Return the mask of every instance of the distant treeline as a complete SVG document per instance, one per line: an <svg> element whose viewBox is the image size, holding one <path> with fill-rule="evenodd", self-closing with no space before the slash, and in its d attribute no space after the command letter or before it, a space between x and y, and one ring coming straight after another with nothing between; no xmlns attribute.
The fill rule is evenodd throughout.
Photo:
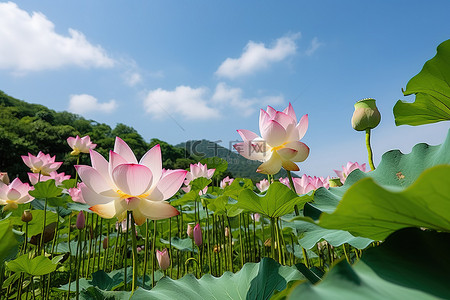
<svg viewBox="0 0 450 300"><path fill-rule="evenodd" d="M76 158L70 155L71 150L66 141L68 137L77 135L82 136L89 135L93 143L97 144L96 150L107 158L114 145L115 137L119 136L132 148L138 159L148 150L156 144L160 144L163 158L163 167L171 169L187 169L191 163L198 161L182 148L173 146L161 140L152 139L148 144L134 128L120 123L113 129L106 124L86 119L78 115L64 111L56 112L42 105L28 103L14 98L0 91L0 171L8 173L11 179L18 176L23 180L28 180L26 175L29 171L21 159L21 155L25 155L29 152L35 156L40 151L56 156L56 160L65 162L58 171L73 175L75 171L73 166L76 162ZM89 155L81 155L81 164L90 164Z"/></svg>
<svg viewBox="0 0 450 300"><path fill-rule="evenodd" d="M152 139L148 142L132 127L119 123L112 129L109 125L86 119L78 115L64 111L56 112L42 105L28 103L14 98L0 91L0 172L8 172L11 179L17 176L26 181L28 171L20 156L29 153L36 155L40 151L52 155L56 155L56 161L64 161L58 172L75 175L73 166L76 162L76 157L70 155L71 150L66 141L68 137L77 135L82 136L89 135L92 142L97 144L96 150L108 159L109 151L113 149L116 135L120 137L131 147L138 159L147 151L156 144L160 144L163 158L163 167L167 169L188 169L190 164L198 162L201 158L218 156L228 162L228 170L215 176L215 182L226 176L249 178L255 182L268 177L255 171L261 162L248 160L236 153L213 142L205 140L197 141L190 141L174 146L157 139ZM89 155L81 155L80 164L90 164ZM283 169L277 176L285 177L286 173Z"/></svg>

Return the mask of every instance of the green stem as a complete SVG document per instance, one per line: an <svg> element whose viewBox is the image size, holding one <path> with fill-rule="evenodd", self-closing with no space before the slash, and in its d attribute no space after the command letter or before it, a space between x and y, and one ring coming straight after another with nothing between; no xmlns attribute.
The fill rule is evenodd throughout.
<svg viewBox="0 0 450 300"><path fill-rule="evenodd" d="M40 250L43 256L45 254L44 243L44 236L46 224L46 213L48 201L48 198L45 198L44 211L43 224L43 228L40 240ZM39 175L40 177L40 172Z"/></svg>
<svg viewBox="0 0 450 300"><path fill-rule="evenodd" d="M136 288L138 272L138 265L137 246L136 231L134 219L131 211L128 211L128 215L130 216L131 220L131 231L132 243L133 263L133 273L132 288L132 292L133 294Z"/></svg>
<svg viewBox="0 0 450 300"><path fill-rule="evenodd" d="M208 261L209 273L211 273L212 262L211 253L211 248L212 250L210 239L209 219L209 212L207 206L207 205L205 206L206 210L206 229L207 241L207 245Z"/></svg>
<svg viewBox="0 0 450 300"><path fill-rule="evenodd" d="M296 189L295 191L295 187L292 177L291 172L288 170L286 170L288 177L290 185L291 190L296 194L297 194ZM299 216L299 210L296 204L294 207L296 217L297 216Z"/></svg>
<svg viewBox="0 0 450 300"><path fill-rule="evenodd" d="M243 213L239 214L239 232L240 248L241 264L241 268L243 267L244 263L244 257L243 248L242 235L241 220L242 214Z"/></svg>
<svg viewBox="0 0 450 300"><path fill-rule="evenodd" d="M154 226L153 238L152 245L152 283L152 289L155 285L155 277L156 259L155 247L156 243L157 221L155 220L153 220Z"/></svg>
<svg viewBox="0 0 450 300"><path fill-rule="evenodd" d="M275 255L275 222L273 217L270 217L271 227L271 253L272 259L276 260Z"/></svg>
<svg viewBox="0 0 450 300"><path fill-rule="evenodd" d="M146 223L146 234L144 250L145 250L144 254L144 258L143 277L143 285L145 289L145 279L147 268L148 259L149 239L149 221L147 218Z"/></svg>
<svg viewBox="0 0 450 300"><path fill-rule="evenodd" d="M304 259L305 266L308 268L310 268L309 264L308 257L306 249L302 247L302 251Z"/></svg>
<svg viewBox="0 0 450 300"><path fill-rule="evenodd" d="M370 142L370 133L371 129L366 129L366 145L368 153L368 157L369 163L370 166L372 171L376 169L375 168L373 160L373 156L371 147Z"/></svg>
<svg viewBox="0 0 450 300"><path fill-rule="evenodd" d="M352 262L350 262L349 253L348 255L346 247L345 243L342 245L346 259L349 264Z"/></svg>
<svg viewBox="0 0 450 300"><path fill-rule="evenodd" d="M126 219L126 228L124 248L123 254L124 266L124 278L125 290L127 290L127 258L128 252L127 254L128 243L129 225L129 219L127 214Z"/></svg>

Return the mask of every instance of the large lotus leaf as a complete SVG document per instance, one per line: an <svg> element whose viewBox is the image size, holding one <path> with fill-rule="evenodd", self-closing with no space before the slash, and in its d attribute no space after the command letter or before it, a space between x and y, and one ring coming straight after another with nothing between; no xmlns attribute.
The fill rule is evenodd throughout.
<svg viewBox="0 0 450 300"><path fill-rule="evenodd" d="M261 196L248 189L243 190L239 195L237 205L240 208L245 209L253 213L257 213L276 218L292 212L294 211L294 206L297 205L301 208L307 201L311 200L309 196L300 197L285 185L279 182L273 182L270 186L265 195Z"/></svg>
<svg viewBox="0 0 450 300"><path fill-rule="evenodd" d="M402 191L387 189L379 185L371 178L365 178L352 185L345 194L333 214L323 213L320 218L319 225L325 228L346 230L356 236L360 236L378 240L382 240L395 231L407 227L423 227L440 231L450 232L450 165L441 165L425 170L413 185Z"/></svg>
<svg viewBox="0 0 450 300"><path fill-rule="evenodd" d="M379 247L369 249L363 254L362 259L352 267L344 260L335 265L320 283L316 285L308 283L295 285L290 290L289 299L382 299L447 299L450 294L450 287L448 283L448 275L450 271L450 262L447 251L450 246L450 233L439 233L412 228L407 228L394 233Z"/></svg>
<svg viewBox="0 0 450 300"><path fill-rule="evenodd" d="M171 246L181 251L190 251L197 252L197 248L194 247L194 249L192 248L193 244L193 240L190 238L181 239L178 237L172 237L171 240ZM170 243L169 240L166 240L161 238L160 240L164 245L169 246Z"/></svg>
<svg viewBox="0 0 450 300"><path fill-rule="evenodd" d="M294 267L282 266L269 258L263 258L260 263L246 263L241 270L236 273L226 272L219 278L214 277L209 274L204 275L201 279L196 279L193 275L189 274L178 280L167 278L161 279L153 289L149 291L140 288L136 290L131 299L181 299L185 300L212 299L269 299L275 290L286 288L287 283L294 280L303 280L306 278Z"/></svg>
<svg viewBox="0 0 450 300"><path fill-rule="evenodd" d="M12 230L13 224L11 219L7 219L0 221L0 261L3 262L9 257L13 256L18 250L18 242L16 236Z"/></svg>
<svg viewBox="0 0 450 300"><path fill-rule="evenodd" d="M290 227L296 229L297 233L301 238L299 239L299 243L303 248L310 249L314 247L316 243L323 239L333 246L338 247L345 243L347 243L358 249L363 249L367 247L373 240L367 238L359 237L352 236L348 231L329 229L323 228L314 223L301 218L302 217L297 217L289 222L283 222L283 227Z"/></svg>
<svg viewBox="0 0 450 300"><path fill-rule="evenodd" d="M407 187L413 183L425 169L441 164L450 164L450 129L447 137L443 144L436 146L432 146L422 143L415 145L410 154L404 154L397 150L392 150L387 152L383 155L380 163L376 170L365 173L359 170L353 171L347 178L344 186L328 189L320 188L314 192L314 202L305 204L304 215L317 220L322 212L332 213L336 208L345 193L354 183L363 178L369 177L382 186Z"/></svg>
<svg viewBox="0 0 450 300"><path fill-rule="evenodd" d="M12 261L5 263L8 269L14 272L22 272L26 273L30 275L36 276L48 274L56 270L58 264L53 262L50 259L44 256L38 256L32 259L28 258L28 254L25 254Z"/></svg>
<svg viewBox="0 0 450 300"><path fill-rule="evenodd" d="M416 94L416 98L414 103L409 103L399 100L394 107L393 111L396 125L419 125L433 123L441 121L450 120L450 39L438 45L436 56L426 62L422 70L408 82L404 95Z"/></svg>
<svg viewBox="0 0 450 300"><path fill-rule="evenodd" d="M40 182L34 185L34 190L30 191L29 194L34 197L37 198L50 198L57 197L62 193L63 189L56 186L54 181L56 180L52 179L42 182Z"/></svg>

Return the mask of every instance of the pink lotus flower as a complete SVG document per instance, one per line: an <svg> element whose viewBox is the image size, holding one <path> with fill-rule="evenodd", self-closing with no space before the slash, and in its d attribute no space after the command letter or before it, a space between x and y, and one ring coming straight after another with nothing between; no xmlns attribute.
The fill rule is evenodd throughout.
<svg viewBox="0 0 450 300"><path fill-rule="evenodd" d="M76 188L70 188L68 191L69 194L74 202L83 203L85 204L86 203L81 192L81 186L82 186L86 187L84 183L80 182L82 183L78 183Z"/></svg>
<svg viewBox="0 0 450 300"><path fill-rule="evenodd" d="M120 138L116 137L114 151L110 151L110 157L109 162L95 150L90 151L92 166L79 165L74 166L85 185L80 187L83 197L87 204L91 205L90 209L102 217L107 218L117 217L122 221L126 216L126 211L132 211L135 223L140 226L147 219L157 220L167 218L180 214L177 210L166 201L178 191L185 178L187 171L183 170L168 170L162 176L162 163L160 146L156 145L143 156L139 163L129 146Z"/></svg>
<svg viewBox="0 0 450 300"><path fill-rule="evenodd" d="M0 180L0 205L6 205L3 209L4 211L12 209L17 209L19 204L27 203L33 200L35 197L30 196L28 192L34 188L30 187L28 183L22 183L20 179L16 177L8 186Z"/></svg>
<svg viewBox="0 0 450 300"><path fill-rule="evenodd" d="M196 225L193 230L193 235L195 244L199 247L201 246L203 242L202 237L202 231L200 225L201 224L196 224Z"/></svg>
<svg viewBox="0 0 450 300"><path fill-rule="evenodd" d="M169 254L167 248L166 248L161 251L157 250L156 253L157 260L161 270L166 270L170 265L170 259Z"/></svg>
<svg viewBox="0 0 450 300"><path fill-rule="evenodd" d="M353 163L352 162L348 162L346 166L342 166L343 171L335 170L334 170L337 175L340 179L342 183L343 184L344 184L348 175L353 171L357 169L362 170L360 171L365 172L366 168L366 164L359 165L357 162Z"/></svg>
<svg viewBox="0 0 450 300"><path fill-rule="evenodd" d="M324 187L328 189L329 187L329 179L328 177L324 179L323 177L315 177L307 176L305 173L301 178L293 177L293 181L296 193L300 195L305 194L320 187ZM284 184L288 187L290 188L290 183L288 178L280 178L279 181Z"/></svg>
<svg viewBox="0 0 450 300"><path fill-rule="evenodd" d="M29 153L28 154L27 156L21 156L25 164L30 168L33 173L40 173L40 174L49 176L49 174L53 171L55 171L61 166L62 162L55 162L55 156L51 157L49 154L45 154L40 151L37 156L35 156Z"/></svg>
<svg viewBox="0 0 450 300"><path fill-rule="evenodd" d="M48 176L37 173L27 173L30 181L33 186L39 182L43 182L54 178L56 186L58 186L62 185L62 182L66 180L70 179L71 175L65 175L65 173L64 172L60 173L55 172L57 171L52 171ZM40 175L40 179L39 181L39 177Z"/></svg>
<svg viewBox="0 0 450 300"><path fill-rule="evenodd" d="M212 179L210 178L214 175L215 169L207 169L207 164L202 165L199 161L199 163L190 165L190 172L187 173L184 183L186 186L181 189L187 193L191 190L191 186L189 185L191 181L197 178L203 177L207 179ZM206 187L198 194L203 195L201 194L206 194L208 187Z"/></svg>
<svg viewBox="0 0 450 300"><path fill-rule="evenodd" d="M89 153L89 151L94 149L97 145L92 143L89 136L85 136L81 138L77 135L76 137L71 137L67 138L67 141L69 145L73 150L70 155L78 155L81 153Z"/></svg>
<svg viewBox="0 0 450 300"><path fill-rule="evenodd" d="M279 172L282 167L289 171L298 171L299 167L294 163L303 161L309 156L309 148L303 143L299 141L306 133L308 126L308 115L304 115L297 124L297 119L293 108L291 104L283 111L277 111L268 105L267 111L261 110L260 114L259 125L261 137L249 130L237 130L244 142L233 145L235 149L244 157L251 160L258 160L263 162L256 171L265 174L275 174Z"/></svg>
<svg viewBox="0 0 450 300"><path fill-rule="evenodd" d="M260 192L264 192L265 191L269 188L270 184L268 180L266 179L261 180L259 183L256 183L256 186Z"/></svg>
<svg viewBox="0 0 450 300"><path fill-rule="evenodd" d="M229 176L225 177L220 183L220 188L225 189L225 187L231 185L231 184L234 180L234 178L229 178Z"/></svg>

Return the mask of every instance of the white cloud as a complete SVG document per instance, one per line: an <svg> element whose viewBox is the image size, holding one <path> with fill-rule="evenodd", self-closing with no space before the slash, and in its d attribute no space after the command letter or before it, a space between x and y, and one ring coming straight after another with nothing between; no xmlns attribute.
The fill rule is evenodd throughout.
<svg viewBox="0 0 450 300"><path fill-rule="evenodd" d="M247 75L266 68L272 63L281 61L290 56L296 53L297 47L295 41L300 37L300 33L296 33L298 34L282 37L276 40L275 44L272 48L268 48L262 43L256 43L250 40L239 58L228 58L220 65L215 74L221 77L226 77L232 79L243 75Z"/></svg>
<svg viewBox="0 0 450 300"><path fill-rule="evenodd" d="M208 105L207 96L208 91L205 87L196 88L192 88L188 86L179 86L174 90L170 91L159 88L148 93L144 101L144 105L146 112L156 118L162 119L168 115L173 118L176 115L180 115L186 119L195 120L201 120L212 119L220 117L219 110Z"/></svg>
<svg viewBox="0 0 450 300"><path fill-rule="evenodd" d="M240 114L244 116L249 116L253 114L258 107L263 107L266 105L275 105L284 103L284 98L281 96L269 96L258 98L244 98L242 89L238 88L230 87L222 82L217 84L215 91L211 99L213 103L216 103L219 107L224 108L231 108L235 110Z"/></svg>
<svg viewBox="0 0 450 300"><path fill-rule="evenodd" d="M229 86L222 82L217 84L214 93L211 94L209 90L204 87L194 88L187 86L179 86L171 91L158 88L147 93L144 100L144 107L147 113L158 119L168 117L175 118L178 116L191 120L208 120L218 118L223 116L223 112L231 113L236 113L243 116L250 116L259 108L267 104L274 105L283 103L285 99L281 96L271 96L255 98L244 98L242 89Z"/></svg>
<svg viewBox="0 0 450 300"><path fill-rule="evenodd" d="M142 76L137 72L126 72L124 75L125 83L129 86L133 87L142 82Z"/></svg>
<svg viewBox="0 0 450 300"><path fill-rule="evenodd" d="M69 36L60 35L55 32L55 25L47 19L45 15L39 12L34 12L30 15L27 11L21 10L14 2L0 3L0 69L9 69L19 73L24 73L28 71L36 71L48 69L54 69L69 65L84 67L112 67L115 63L106 53L104 49L97 45L90 44L82 33L76 30L68 28Z"/></svg>
<svg viewBox="0 0 450 300"><path fill-rule="evenodd" d="M319 47L323 45L323 44L319 42L317 37L314 37L312 41L311 42L310 46L308 48L305 52L305 53L307 56L311 56Z"/></svg>
<svg viewBox="0 0 450 300"><path fill-rule="evenodd" d="M69 107L69 111L78 114L84 114L94 112L99 112L110 113L114 111L118 106L115 100L111 100L107 102L99 103L97 99L91 95L85 94L76 94L70 96Z"/></svg>

